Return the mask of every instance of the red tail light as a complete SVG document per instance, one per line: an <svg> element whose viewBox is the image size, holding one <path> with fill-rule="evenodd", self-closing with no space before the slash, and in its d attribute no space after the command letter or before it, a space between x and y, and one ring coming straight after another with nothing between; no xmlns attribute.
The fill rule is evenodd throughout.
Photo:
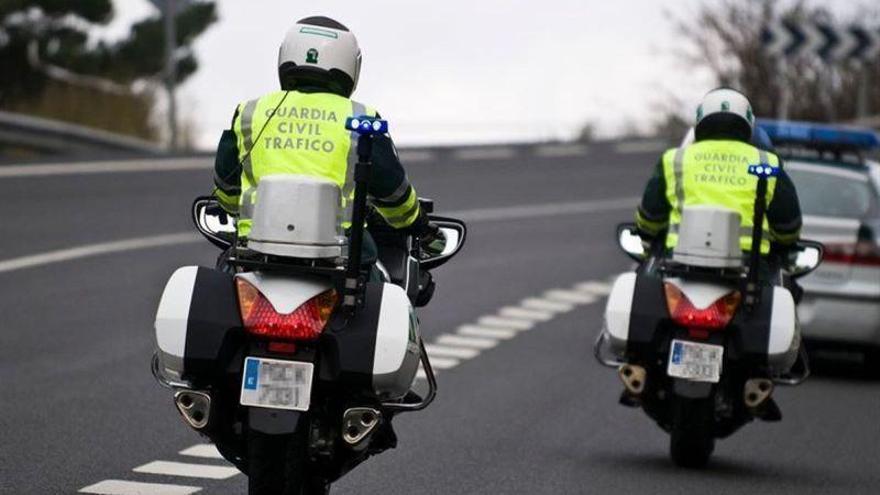
<svg viewBox="0 0 880 495"><path fill-rule="evenodd" d="M823 261L827 262L866 266L880 266L880 247L876 244L874 235L872 230L866 226L861 226L858 232L857 242L854 244L830 243L826 243Z"/></svg>
<svg viewBox="0 0 880 495"><path fill-rule="evenodd" d="M693 304L679 288L668 282L664 284L668 309L670 316L674 322L705 337L710 330L717 330L725 328L734 316L741 300L741 295L738 291L734 291L717 300L705 309L698 309Z"/></svg>
<svg viewBox="0 0 880 495"><path fill-rule="evenodd" d="M279 314L269 301L252 285L239 277L236 281L239 306L245 330L252 335L290 341L312 341L318 338L326 325L336 305L338 298L336 290L329 290L314 297L289 314Z"/></svg>

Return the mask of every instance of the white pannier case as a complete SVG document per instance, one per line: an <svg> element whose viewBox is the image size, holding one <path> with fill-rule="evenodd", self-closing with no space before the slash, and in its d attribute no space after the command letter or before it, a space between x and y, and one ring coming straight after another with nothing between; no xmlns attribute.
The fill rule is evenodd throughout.
<svg viewBox="0 0 880 495"><path fill-rule="evenodd" d="M686 265L709 268L740 268L743 263L740 241L741 219L739 213L728 209L710 206L690 206L683 209L677 245L673 249L672 261Z"/></svg>
<svg viewBox="0 0 880 495"><path fill-rule="evenodd" d="M247 244L249 249L265 254L306 259L335 258L343 255L346 239L341 227L342 213L340 188L331 181L317 178L289 175L270 175L261 179L256 192L257 196L252 218L252 225Z"/></svg>

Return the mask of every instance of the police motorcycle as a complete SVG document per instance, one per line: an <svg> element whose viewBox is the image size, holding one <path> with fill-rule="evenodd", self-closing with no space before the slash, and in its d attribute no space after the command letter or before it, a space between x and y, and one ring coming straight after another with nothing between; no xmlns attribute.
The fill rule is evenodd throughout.
<svg viewBox="0 0 880 495"><path fill-rule="evenodd" d="M750 167L750 173L759 177L752 233L751 256L745 261L740 245L741 219L739 213L722 208L699 206L683 208L678 243L669 257L664 246L645 247L632 224L618 226L619 243L624 252L640 264L636 272L621 274L614 283L604 312L604 325L594 345L594 355L601 364L616 369L624 387L620 400L621 405L640 408L670 435L670 456L677 466L697 468L707 465L717 439L724 439L752 420L779 421L782 415L772 396L776 385L799 385L809 376L809 366L801 338L790 282L815 270L822 260L823 245L810 241L800 241L775 275L762 262L760 255L767 177L778 173L778 168L758 165Z"/></svg>
<svg viewBox="0 0 880 495"><path fill-rule="evenodd" d="M397 249L379 259L380 277L361 263L365 224L368 218L367 191L373 135L387 132L387 122L365 117L347 121L346 128L359 133L351 234L347 237L339 230L340 190L333 182L304 177L266 176L258 186L259 201L252 214L252 229L246 246L235 245L235 224L212 198L197 198L192 211L197 229L212 243L231 254L222 257L233 269L186 266L175 271L164 289L155 320L156 351L152 363L154 377L173 392L173 403L187 425L212 441L222 455L249 477L249 494L329 494L330 484L370 457L397 445L391 422L396 414L424 409L436 396L436 382L420 333L414 305L425 305L434 288L418 275L448 262L464 245L467 226L457 219L429 216L446 240L441 250L425 250L420 240L398 232ZM420 364L428 385L415 386ZM432 204L424 199L422 204L429 212Z"/></svg>

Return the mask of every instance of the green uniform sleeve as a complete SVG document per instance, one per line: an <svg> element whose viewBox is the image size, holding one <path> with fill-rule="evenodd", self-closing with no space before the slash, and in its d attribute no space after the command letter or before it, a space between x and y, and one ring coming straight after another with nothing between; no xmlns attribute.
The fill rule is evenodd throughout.
<svg viewBox="0 0 880 495"><path fill-rule="evenodd" d="M374 139L373 150L373 165L370 180L369 193L372 203L388 224L395 228L400 229L413 227L421 217L417 193L410 183L396 151L393 141L389 136L379 136Z"/></svg>
<svg viewBox="0 0 880 495"><path fill-rule="evenodd" d="M219 201L224 210L231 214L237 214L241 192L241 178L242 168L239 158L239 151L235 134L231 129L223 131L218 146L215 158L214 171L214 195ZM233 127L238 115L237 110L233 120Z"/></svg>
<svg viewBox="0 0 880 495"><path fill-rule="evenodd" d="M641 202L636 212L636 222L640 234L648 238L654 238L668 228L671 206L667 201L665 175L663 169L663 161L662 156L644 190Z"/></svg>
<svg viewBox="0 0 880 495"><path fill-rule="evenodd" d="M770 229L771 241L784 246L789 246L798 241L802 224L802 216L796 189L790 177L783 169L777 179L773 197L767 209L767 218Z"/></svg>

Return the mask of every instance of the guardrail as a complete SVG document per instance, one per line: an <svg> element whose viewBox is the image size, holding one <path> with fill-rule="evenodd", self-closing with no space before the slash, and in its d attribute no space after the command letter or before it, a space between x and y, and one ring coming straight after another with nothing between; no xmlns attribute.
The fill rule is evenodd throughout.
<svg viewBox="0 0 880 495"><path fill-rule="evenodd" d="M122 154L159 155L165 153L160 147L151 142L83 126L15 113L0 111L0 147L8 146L13 148L35 151L39 153L69 156L104 154Z"/></svg>

